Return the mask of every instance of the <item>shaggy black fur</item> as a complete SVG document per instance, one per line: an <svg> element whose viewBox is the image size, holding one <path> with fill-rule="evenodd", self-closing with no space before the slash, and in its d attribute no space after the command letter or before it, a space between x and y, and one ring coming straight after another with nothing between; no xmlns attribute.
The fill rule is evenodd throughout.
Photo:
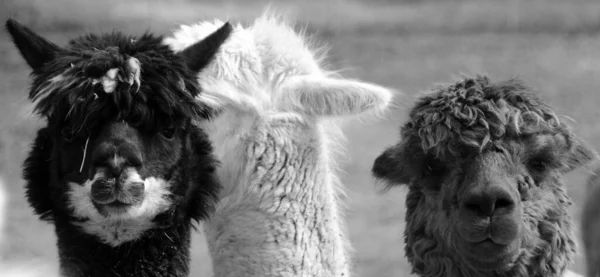
<svg viewBox="0 0 600 277"><path fill-rule="evenodd" d="M23 178L27 181L26 192L27 200L33 208L35 213L39 215L42 220L52 220L53 203L51 199L56 198L58 195L51 195L52 190L48 182L51 175L51 170L49 165L51 161L52 149L52 142L51 135L47 128L41 128L38 132L31 148L29 154L24 163L23 170Z"/></svg>
<svg viewBox="0 0 600 277"><path fill-rule="evenodd" d="M47 126L39 130L23 168L27 199L40 218L54 223L57 236L62 275L68 276L186 276L188 272L190 233L193 221L205 219L214 209L220 187L215 174L215 169L218 163L212 155L212 148L206 134L194 122L208 117L210 110L193 100L201 91L195 76L212 58L232 30L228 23L204 40L197 43L181 54L175 54L162 42L163 37L146 33L139 37L128 36L119 32L99 35L90 34L70 41L66 47L60 48L10 18L5 25L20 52L32 69L33 82L29 96L35 103L35 111L47 119ZM105 244L95 236L86 233L77 225L89 219L74 216L68 193L68 182L81 183L94 175L90 149L98 146L107 127L124 121L142 140L139 147L151 147L143 153L152 164L138 166L141 177L156 176L169 180L172 206L154 219L155 228L147 231L136 240L123 243L115 247ZM96 82L112 68L119 68L115 91L106 91L101 83ZM139 61L140 82L134 79L136 66L130 63L135 60ZM165 151L169 152L167 160L161 161L160 157Z"/></svg>
<svg viewBox="0 0 600 277"><path fill-rule="evenodd" d="M74 228L72 224L62 218L57 218L55 222L55 229L58 237L59 253L62 276L67 277L76 277L133 276L137 277L162 276L188 276L190 233L190 224L181 224L162 229L153 229L148 231L139 239L114 247L104 244L96 243L93 236L83 233L78 229Z"/></svg>

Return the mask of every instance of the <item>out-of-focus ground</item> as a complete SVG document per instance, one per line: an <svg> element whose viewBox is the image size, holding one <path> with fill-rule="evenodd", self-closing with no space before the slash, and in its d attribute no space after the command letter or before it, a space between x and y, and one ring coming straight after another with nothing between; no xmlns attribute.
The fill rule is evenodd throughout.
<svg viewBox="0 0 600 277"><path fill-rule="evenodd" d="M537 89L559 112L573 118L576 131L594 147L600 149L600 54L600 2L591 0L535 0L523 1L509 0L395 1L373 0L356 1L338 0L273 1L271 7L287 14L331 45L331 62L338 68L345 68L345 75L400 89L406 93L397 110L389 114L389 120L370 120L346 126L350 158L345 167L346 173L343 178L348 192L347 224L354 250L354 276L409 276L410 269L404 256L403 243L405 189L397 188L383 194L382 189L370 176L369 170L376 155L384 148L398 140L398 130L416 94L429 88L434 84L451 82L464 74L487 73L495 80L518 76ZM20 168L36 129L42 122L29 114L27 95L29 69L11 42L6 32L0 32L0 175L5 187L5 219L0 238L0 276L10 266L33 269L37 266L44 275L57 268L57 254L52 226L39 221L25 202ZM133 0L129 1L33 0L4 0L0 5L0 18L4 20L11 16L59 44L64 44L68 38L88 32L110 31L117 28L136 35L147 30L168 34L179 25L215 18L247 22L261 13L269 2L248 0L230 1L183 1ZM579 170L567 176L569 192L575 203L571 211L577 223L589 171ZM203 235L199 233L194 236L192 276L210 276L211 268ZM571 268L584 274L584 259L580 254Z"/></svg>

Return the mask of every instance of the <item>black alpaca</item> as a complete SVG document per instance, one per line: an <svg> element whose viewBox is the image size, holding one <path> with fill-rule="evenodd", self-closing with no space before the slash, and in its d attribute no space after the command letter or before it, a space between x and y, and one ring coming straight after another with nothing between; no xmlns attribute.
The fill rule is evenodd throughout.
<svg viewBox="0 0 600 277"><path fill-rule="evenodd" d="M209 111L194 100L201 90L194 77L206 65L232 30L228 23L211 35L177 55L162 43L163 37L147 34L135 37L116 32L99 35L90 34L71 40L66 47L59 47L9 18L6 27L23 57L32 69L32 84L29 97L35 104L35 111L46 120L46 126L39 130L23 168L27 199L40 218L53 223L57 233L61 276L188 276L190 234L193 222L206 218L214 208L220 187L215 174L216 161L206 134L193 122L207 118Z"/></svg>

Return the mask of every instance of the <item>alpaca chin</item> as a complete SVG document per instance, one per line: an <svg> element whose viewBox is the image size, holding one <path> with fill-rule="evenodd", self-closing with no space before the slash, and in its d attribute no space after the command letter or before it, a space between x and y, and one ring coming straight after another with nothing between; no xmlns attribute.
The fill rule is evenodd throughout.
<svg viewBox="0 0 600 277"><path fill-rule="evenodd" d="M499 245L490 240L488 240L474 244L472 251L465 251L462 253L470 253L464 257L464 260L469 263L471 267L481 270L489 271L490 270L496 270L501 271L509 269L513 266L515 261L519 258L521 252L519 242L518 240L510 245ZM474 251L478 249L485 251ZM486 252L484 253L479 253L477 252Z"/></svg>
<svg viewBox="0 0 600 277"><path fill-rule="evenodd" d="M145 191L144 198L140 204L126 207L120 207L118 212L103 212L98 209L92 200L91 195L91 187L96 178L89 180L82 184L73 183L69 183L69 203L74 215L85 221L73 223L80 227L87 233L96 236L105 243L115 247L125 242L137 239L147 230L153 228L156 224L152 221L156 216L166 211L172 206L172 202L169 197L171 193L169 190L170 185L168 181L160 178L150 177L144 180Z"/></svg>

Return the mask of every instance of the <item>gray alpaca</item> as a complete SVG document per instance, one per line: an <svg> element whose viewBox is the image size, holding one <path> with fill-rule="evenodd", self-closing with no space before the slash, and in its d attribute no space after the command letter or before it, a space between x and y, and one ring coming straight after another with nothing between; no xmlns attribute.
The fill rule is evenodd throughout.
<svg viewBox="0 0 600 277"><path fill-rule="evenodd" d="M440 87L421 97L412 109L407 123L401 129L401 139L399 143L387 149L376 159L372 170L374 175L392 185L406 184L409 189L406 201L407 208L405 236L405 251L414 273L420 276L511 276L562 277L576 250L571 218L567 212L571 202L561 179L562 175L593 160L597 154L583 143L556 114L553 109L544 103L520 81L515 79L493 83L486 77L478 76L462 80L450 86Z"/></svg>

